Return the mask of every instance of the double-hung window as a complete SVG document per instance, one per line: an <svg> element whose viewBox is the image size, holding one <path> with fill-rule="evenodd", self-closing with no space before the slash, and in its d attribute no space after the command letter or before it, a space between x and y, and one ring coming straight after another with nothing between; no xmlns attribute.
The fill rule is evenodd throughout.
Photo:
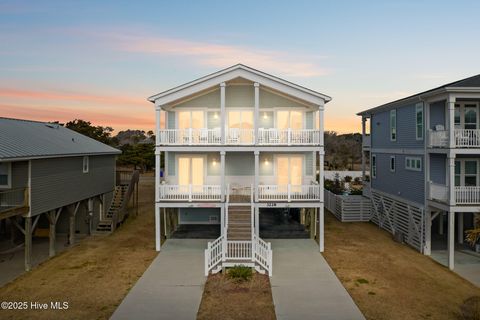
<svg viewBox="0 0 480 320"><path fill-rule="evenodd" d="M397 139L397 120L396 109L394 109L390 111L390 140L392 141L396 141Z"/></svg>
<svg viewBox="0 0 480 320"><path fill-rule="evenodd" d="M415 108L416 120L416 140L423 140L424 124L424 108L422 103L418 103Z"/></svg>
<svg viewBox="0 0 480 320"><path fill-rule="evenodd" d="M395 172L396 168L396 157L394 156L390 156L390 170L391 172Z"/></svg>
<svg viewBox="0 0 480 320"><path fill-rule="evenodd" d="M4 163L0 163L0 188L10 188L11 186L11 163L2 162Z"/></svg>
<svg viewBox="0 0 480 320"><path fill-rule="evenodd" d="M83 173L88 173L89 171L89 158L88 156L84 156L83 159Z"/></svg>
<svg viewBox="0 0 480 320"><path fill-rule="evenodd" d="M376 178L377 167L376 156L377 155L372 155L371 170L371 172L372 178Z"/></svg>

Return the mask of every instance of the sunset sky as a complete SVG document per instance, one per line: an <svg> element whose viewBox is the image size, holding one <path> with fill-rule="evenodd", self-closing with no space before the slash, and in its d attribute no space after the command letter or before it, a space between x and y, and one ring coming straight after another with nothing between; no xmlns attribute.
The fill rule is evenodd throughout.
<svg viewBox="0 0 480 320"><path fill-rule="evenodd" d="M361 125L356 112L426 89L480 73L480 1L242 1L0 1L0 116L62 122L78 118L120 130L128 128L149 130L154 128L154 107L145 99L151 95L237 63L242 63L334 97L326 106L325 129L341 132L359 131Z"/></svg>

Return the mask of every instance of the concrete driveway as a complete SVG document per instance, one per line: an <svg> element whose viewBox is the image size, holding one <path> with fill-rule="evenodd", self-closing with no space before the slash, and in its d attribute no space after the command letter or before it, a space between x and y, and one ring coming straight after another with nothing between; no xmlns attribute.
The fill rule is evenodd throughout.
<svg viewBox="0 0 480 320"><path fill-rule="evenodd" d="M272 242L273 258L273 275L271 279L272 291L276 314L278 320L287 319L319 319L326 320L330 319L343 320L365 319L356 305L319 251L317 243L310 239L276 239L267 241Z"/></svg>
<svg viewBox="0 0 480 320"><path fill-rule="evenodd" d="M110 319L171 319L188 320L195 319L200 304L205 282L204 269L204 250L207 246L208 240L194 239L170 239L165 242L162 250L128 294L114 313Z"/></svg>

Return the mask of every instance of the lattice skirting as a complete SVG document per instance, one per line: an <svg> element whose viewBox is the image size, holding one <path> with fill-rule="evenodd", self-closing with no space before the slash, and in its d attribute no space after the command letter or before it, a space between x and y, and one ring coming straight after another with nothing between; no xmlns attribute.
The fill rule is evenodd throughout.
<svg viewBox="0 0 480 320"><path fill-rule="evenodd" d="M371 191L372 209L372 214L371 221L392 234L400 232L402 233L404 242L421 252L423 252L425 241L425 225L424 208L420 206L405 202L401 199L373 190Z"/></svg>

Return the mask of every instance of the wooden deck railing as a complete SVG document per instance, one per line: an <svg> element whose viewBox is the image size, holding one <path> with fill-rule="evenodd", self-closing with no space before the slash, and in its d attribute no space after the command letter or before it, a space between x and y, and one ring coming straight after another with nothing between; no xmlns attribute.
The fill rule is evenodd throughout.
<svg viewBox="0 0 480 320"><path fill-rule="evenodd" d="M9 212L19 208L28 208L29 204L29 199L28 188L13 188L15 189L1 190L0 193L0 213Z"/></svg>

